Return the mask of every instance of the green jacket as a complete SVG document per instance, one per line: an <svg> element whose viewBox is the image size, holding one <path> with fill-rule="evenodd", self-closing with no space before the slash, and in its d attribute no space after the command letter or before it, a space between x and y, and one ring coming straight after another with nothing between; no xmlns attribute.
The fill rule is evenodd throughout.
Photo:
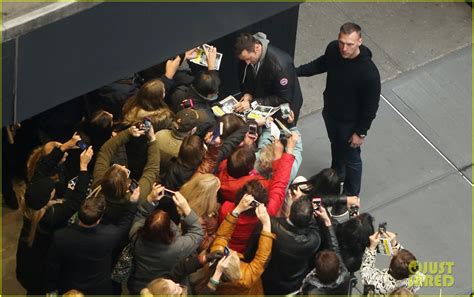
<svg viewBox="0 0 474 297"><path fill-rule="evenodd" d="M97 158L93 174L93 188L95 188L99 185L101 180L112 164L110 165L112 158L119 148L128 142L132 136L128 129L122 131L115 136L109 139L102 147ZM151 191L153 184L157 179L159 175L160 165L160 157L158 141L149 143L147 161L141 177L138 182L140 189L140 199L145 199L146 197Z"/></svg>

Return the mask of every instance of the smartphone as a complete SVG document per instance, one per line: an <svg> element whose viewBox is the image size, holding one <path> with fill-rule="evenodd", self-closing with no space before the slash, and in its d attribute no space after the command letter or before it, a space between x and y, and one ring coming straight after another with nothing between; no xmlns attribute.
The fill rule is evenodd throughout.
<svg viewBox="0 0 474 297"><path fill-rule="evenodd" d="M177 192L167 189L166 187L163 191L163 195L171 197Z"/></svg>
<svg viewBox="0 0 474 297"><path fill-rule="evenodd" d="M290 103L284 103L280 105L281 115L282 113L282 118L285 119L289 118L291 111L289 104Z"/></svg>
<svg viewBox="0 0 474 297"><path fill-rule="evenodd" d="M256 139L257 135L257 125L252 123L250 124L249 125L249 129L248 131L250 136L255 137Z"/></svg>
<svg viewBox="0 0 474 297"><path fill-rule="evenodd" d="M219 136L220 138L221 132L221 126L223 126L223 123L221 122L218 124L220 125L216 125L213 130L213 135L211 140L211 144L215 143L215 141Z"/></svg>
<svg viewBox="0 0 474 297"><path fill-rule="evenodd" d="M78 180L78 176L75 177L70 180L69 181L67 186L69 188L67 189L74 190L75 186L76 185Z"/></svg>
<svg viewBox="0 0 474 297"><path fill-rule="evenodd" d="M225 247L224 248L224 257L226 257L230 254L230 250L227 246Z"/></svg>
<svg viewBox="0 0 474 297"><path fill-rule="evenodd" d="M136 180L132 178L131 181L129 188L130 193L133 193L138 186L139 186L138 181L136 181Z"/></svg>
<svg viewBox="0 0 474 297"><path fill-rule="evenodd" d="M375 287L374 285L370 285L366 284L365 286L364 284L363 291L363 295L366 296L374 296L375 294Z"/></svg>
<svg viewBox="0 0 474 297"><path fill-rule="evenodd" d="M312 198L312 202L313 208L314 211L318 210L319 212L321 205L321 198L317 197L313 197L315 198Z"/></svg>
<svg viewBox="0 0 474 297"><path fill-rule="evenodd" d="M194 103L192 99L185 99L180 103L182 104L180 104L183 109L190 108L194 108Z"/></svg>
<svg viewBox="0 0 474 297"><path fill-rule="evenodd" d="M139 129L145 131L147 134L150 129L152 125L152 123L151 119L147 118L144 118L142 123L140 125Z"/></svg>
<svg viewBox="0 0 474 297"><path fill-rule="evenodd" d="M88 145L84 142L81 140L80 140L76 142L76 145L82 150L84 150L88 148Z"/></svg>
<svg viewBox="0 0 474 297"><path fill-rule="evenodd" d="M351 205L350 209L349 210L349 216L350 218L358 215L359 213L359 207L358 207L355 205Z"/></svg>
<svg viewBox="0 0 474 297"><path fill-rule="evenodd" d="M260 205L260 201L259 203L258 201L254 199L250 204L251 207L255 208L259 206Z"/></svg>
<svg viewBox="0 0 474 297"><path fill-rule="evenodd" d="M382 222L379 224L378 231L381 234L386 232L387 228L387 222Z"/></svg>

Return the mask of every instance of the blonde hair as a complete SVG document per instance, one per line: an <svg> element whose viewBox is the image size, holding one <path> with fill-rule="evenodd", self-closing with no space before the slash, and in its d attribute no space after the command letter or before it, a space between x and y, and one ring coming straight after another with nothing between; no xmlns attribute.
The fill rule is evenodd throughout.
<svg viewBox="0 0 474 297"><path fill-rule="evenodd" d="M173 290L170 286L170 281L172 282L173 281L163 278L159 278L152 280L148 285L139 292L142 297L163 296L175 297L182 296L187 296L187 294L184 290L182 294L173 294Z"/></svg>
<svg viewBox="0 0 474 297"><path fill-rule="evenodd" d="M237 253L238 252L232 251L228 257L230 257L229 264L228 262L228 267L224 269L223 274L226 280L231 282L235 282L239 280L240 280L241 276L240 265L240 259Z"/></svg>
<svg viewBox="0 0 474 297"><path fill-rule="evenodd" d="M23 194L19 201L20 210L22 211L23 216L31 222L30 230L28 235L27 242L30 248L33 244L36 233L38 229L40 220L41 220L50 204L45 205L42 209L36 210L28 208L26 205L25 199ZM42 146L35 148L30 155L27 161L27 180L30 181L33 177L38 163L41 158L51 153L54 148L62 145L59 142L51 141ZM59 175L55 175L50 178L55 181L59 180Z"/></svg>
<svg viewBox="0 0 474 297"><path fill-rule="evenodd" d="M217 193L220 187L220 183L219 179L215 176L211 174L200 174L193 177L181 187L180 192L187 200L189 205L194 212L200 217L205 216L209 216L213 214L217 211L218 204L217 203Z"/></svg>
<svg viewBox="0 0 474 297"><path fill-rule="evenodd" d="M259 157L257 161L257 165L256 167L258 172L264 177L268 179L270 179L272 175L272 165L275 157L274 150L274 145L275 144L271 143L266 145L261 149Z"/></svg>
<svg viewBox="0 0 474 297"><path fill-rule="evenodd" d="M79 297L83 297L84 295L83 293L75 289L72 289L68 291L63 294L63 296Z"/></svg>

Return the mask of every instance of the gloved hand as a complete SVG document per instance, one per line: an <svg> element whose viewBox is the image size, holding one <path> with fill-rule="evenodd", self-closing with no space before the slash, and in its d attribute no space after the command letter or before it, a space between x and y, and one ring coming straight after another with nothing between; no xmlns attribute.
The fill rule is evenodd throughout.
<svg viewBox="0 0 474 297"><path fill-rule="evenodd" d="M221 251L214 251L216 252L206 254L205 258L207 263L211 263L217 261L219 261L224 255L225 254Z"/></svg>

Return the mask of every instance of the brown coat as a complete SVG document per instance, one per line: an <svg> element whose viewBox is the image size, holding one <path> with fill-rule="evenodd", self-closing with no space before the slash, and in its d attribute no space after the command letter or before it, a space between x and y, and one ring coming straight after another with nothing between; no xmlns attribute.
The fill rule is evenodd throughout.
<svg viewBox="0 0 474 297"><path fill-rule="evenodd" d="M218 295L264 295L261 279L261 276L265 268L265 264L269 258L272 248L272 241L277 237L272 233L262 231L259 240L259 244L254 259L249 263L243 262L244 257L239 252L241 277L240 280L232 282L221 282L217 288L216 293ZM219 227L216 238L211 247L211 252L219 250L223 251L229 242L238 219L230 214L229 213Z"/></svg>

